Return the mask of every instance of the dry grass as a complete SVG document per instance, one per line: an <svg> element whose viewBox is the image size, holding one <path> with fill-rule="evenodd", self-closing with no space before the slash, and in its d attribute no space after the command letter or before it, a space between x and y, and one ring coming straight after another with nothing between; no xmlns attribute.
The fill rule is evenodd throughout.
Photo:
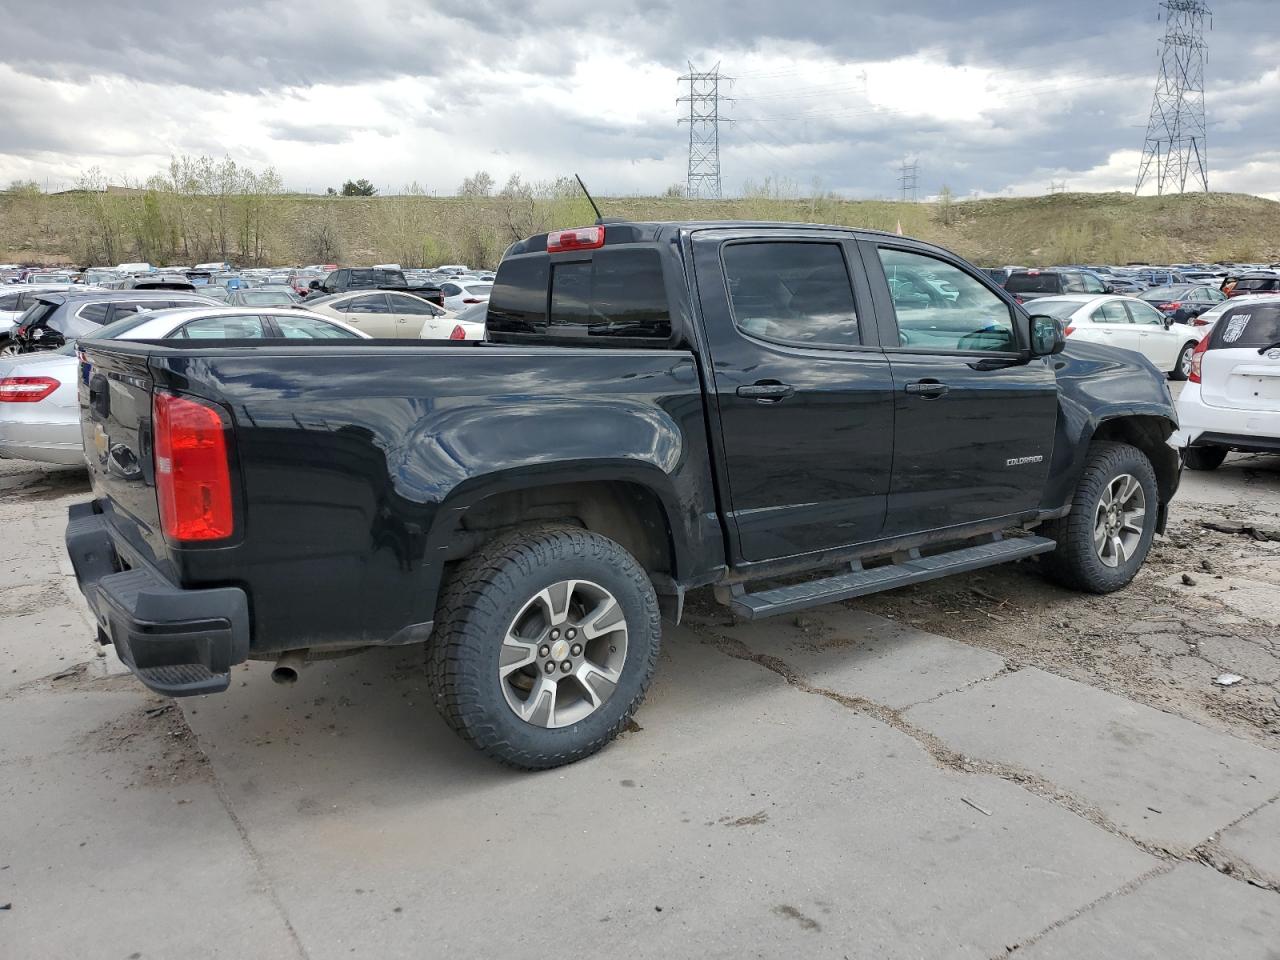
<svg viewBox="0 0 1280 960"><path fill-rule="evenodd" d="M1115 193L995 199L953 203L947 225L934 205L876 201L846 201L828 197L779 199L757 197L717 201L692 201L676 198L601 198L604 215L641 220L737 219L817 222L894 231L900 223L904 233L944 245L981 264L1107 263L1280 259L1280 204L1252 196L1229 194L1141 197ZM399 261L407 266L452 260L492 266L516 235L592 222L590 207L582 199L520 200L414 197L327 197L285 196L274 199L268 242L268 258L275 263L308 263L310 225L324 219L335 226L339 258L348 263ZM84 206L73 196L0 196L0 262L77 262L86 256Z"/></svg>

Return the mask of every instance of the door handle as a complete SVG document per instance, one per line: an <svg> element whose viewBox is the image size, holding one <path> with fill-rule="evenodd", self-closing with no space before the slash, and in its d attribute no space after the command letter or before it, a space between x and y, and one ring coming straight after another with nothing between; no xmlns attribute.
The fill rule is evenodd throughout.
<svg viewBox="0 0 1280 960"><path fill-rule="evenodd" d="M739 386L736 391L737 397L755 399L760 402L775 403L794 395L795 389L793 385L777 382L762 381L754 384Z"/></svg>
<svg viewBox="0 0 1280 960"><path fill-rule="evenodd" d="M905 384L905 392L914 395L919 395L924 399L935 399L946 395L949 391L949 387L945 384L935 380L923 380Z"/></svg>

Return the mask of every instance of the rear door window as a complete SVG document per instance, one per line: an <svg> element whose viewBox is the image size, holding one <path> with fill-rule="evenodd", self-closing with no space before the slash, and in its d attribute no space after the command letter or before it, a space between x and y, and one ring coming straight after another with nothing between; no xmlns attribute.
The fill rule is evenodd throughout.
<svg viewBox="0 0 1280 960"><path fill-rule="evenodd" d="M1102 324L1129 324L1131 321L1124 304L1118 301L1110 301L1099 306L1091 315L1092 322Z"/></svg>
<svg viewBox="0 0 1280 960"><path fill-rule="evenodd" d="M657 249L637 248L599 249L589 261L556 263L552 264L550 312L546 333L551 338L597 340L602 342L647 341L665 341L671 338L672 330L660 257Z"/></svg>
<svg viewBox="0 0 1280 960"><path fill-rule="evenodd" d="M1004 287L1010 294L1029 293L1039 293L1054 294L1063 292L1060 278L1056 275L1041 273L1015 273L1009 277Z"/></svg>
<svg viewBox="0 0 1280 960"><path fill-rule="evenodd" d="M386 295L378 293L360 296L348 301L345 307L345 312L369 314L386 314L390 312L387 303Z"/></svg>
<svg viewBox="0 0 1280 960"><path fill-rule="evenodd" d="M254 315L237 315L197 319L186 324L172 335L189 339L258 339L264 337L264 327L261 317Z"/></svg>
<svg viewBox="0 0 1280 960"><path fill-rule="evenodd" d="M800 346L854 347L862 343L850 279L841 244L827 242L775 241L726 244L721 254L735 324L745 335Z"/></svg>

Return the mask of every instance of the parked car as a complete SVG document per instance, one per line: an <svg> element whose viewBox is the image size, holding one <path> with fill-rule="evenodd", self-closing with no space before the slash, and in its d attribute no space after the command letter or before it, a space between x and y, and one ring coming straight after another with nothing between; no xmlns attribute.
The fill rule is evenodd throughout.
<svg viewBox="0 0 1280 960"><path fill-rule="evenodd" d="M1188 279L1178 271L1161 268L1143 268L1135 272L1136 278L1144 282L1150 287L1165 286L1185 283Z"/></svg>
<svg viewBox="0 0 1280 960"><path fill-rule="evenodd" d="M384 291L359 291L316 298L309 298L299 307L338 319L375 338L417 339L426 323L449 314L444 309L408 292Z"/></svg>
<svg viewBox="0 0 1280 960"><path fill-rule="evenodd" d="M441 284L441 291L443 295L443 305L446 309L456 312L468 306L487 303L494 283L480 281L450 280Z"/></svg>
<svg viewBox="0 0 1280 960"><path fill-rule="evenodd" d="M1183 450L1186 466L1195 470L1212 470L1221 465L1229 451L1280 453L1280 298L1262 302L1232 302L1195 350L1189 382L1182 390L1177 406L1180 428L1171 441Z"/></svg>
<svg viewBox="0 0 1280 960"><path fill-rule="evenodd" d="M0 458L14 458L61 464L83 464L84 457L77 392L77 345L71 342L56 350L0 360ZM362 339L366 335L331 319L293 311L264 314L254 311L202 307L194 309L168 309L137 312L91 332L95 340L140 339Z"/></svg>
<svg viewBox="0 0 1280 960"><path fill-rule="evenodd" d="M53 292L40 295L35 302L18 320L11 341L0 354L19 354L60 348L70 341L89 334L97 328L138 311L193 306L216 306L216 302L197 295L160 291L130 290L102 290L81 292Z"/></svg>
<svg viewBox="0 0 1280 960"><path fill-rule="evenodd" d="M1271 301L1271 295L1242 296L1233 298L1227 298L1193 319L1190 326L1197 336L1202 339L1210 332L1217 321L1224 314L1238 304L1266 303Z"/></svg>
<svg viewBox="0 0 1280 960"><path fill-rule="evenodd" d="M129 290L161 290L192 291L196 289L194 284L184 275L174 274L170 275L157 273L148 275L125 277L116 285L116 289Z"/></svg>
<svg viewBox="0 0 1280 960"><path fill-rule="evenodd" d="M1199 340L1198 336L1185 325L1175 324L1145 301L1126 297L1074 295L1037 299L1032 308L1036 314L1046 314L1062 321L1071 342L1086 341L1129 350L1142 354L1151 364L1174 380L1186 380L1191 367L1191 356Z"/></svg>
<svg viewBox="0 0 1280 960"><path fill-rule="evenodd" d="M1140 294L1138 298L1148 303L1178 324L1187 324L1195 317L1228 298L1221 291L1210 286L1202 284L1184 284L1152 288Z"/></svg>
<svg viewBox="0 0 1280 960"><path fill-rule="evenodd" d="M419 335L421 339L478 340L484 339L487 302L469 306L455 315L442 310L439 316L429 318L424 322Z"/></svg>
<svg viewBox="0 0 1280 960"><path fill-rule="evenodd" d="M1103 294L1107 292L1102 282L1090 273L1076 270L1044 270L1032 269L1011 274L1005 283L1005 288L1020 304L1044 297L1076 293L1085 294Z"/></svg>
<svg viewBox="0 0 1280 960"><path fill-rule="evenodd" d="M9 344L14 329L18 320L42 294L58 291L77 289L82 291L86 288L74 288L71 284L60 283L45 285L21 285L15 289L0 290L0 354L4 353Z"/></svg>
<svg viewBox="0 0 1280 960"><path fill-rule="evenodd" d="M1057 581L1102 594L1129 584L1163 525L1179 481L1180 459L1166 441L1177 425L1165 382L1141 357L1065 338L1058 320L1030 316L984 275L944 249L893 235L791 223L610 223L532 237L512 245L498 270L486 316L487 343L236 348L87 340L79 395L95 502L72 508L65 540L78 580L107 640L146 686L172 696L227 690L233 665L249 658L276 660L275 677L289 682L310 657L372 646L425 641L431 697L455 731L489 756L519 768L548 768L594 754L630 722L658 665L662 614L678 622L686 590L714 584L717 598L745 618L771 616L1036 554ZM118 461L156 464L126 476ZM914 290L955 290L920 300Z"/></svg>
<svg viewBox="0 0 1280 960"><path fill-rule="evenodd" d="M288 307L300 302L289 288L277 289L272 289L264 287L233 290L228 292L226 303L230 306L279 306Z"/></svg>
<svg viewBox="0 0 1280 960"><path fill-rule="evenodd" d="M1280 274L1268 271L1250 271L1224 282L1223 292L1229 297L1268 295L1275 295L1280 294Z"/></svg>
<svg viewBox="0 0 1280 960"><path fill-rule="evenodd" d="M1121 295L1130 296L1139 294L1147 289L1147 285L1132 278L1115 275L1107 276L1105 285L1110 293Z"/></svg>
<svg viewBox="0 0 1280 960"><path fill-rule="evenodd" d="M344 293L352 290L405 289L407 285L403 272L396 269L342 268L329 273L323 281L312 281L310 285L312 290L318 290L324 294Z"/></svg>

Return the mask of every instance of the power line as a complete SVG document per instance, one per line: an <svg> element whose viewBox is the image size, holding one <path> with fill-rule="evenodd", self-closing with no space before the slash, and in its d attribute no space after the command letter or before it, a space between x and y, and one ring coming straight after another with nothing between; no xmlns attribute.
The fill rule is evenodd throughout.
<svg viewBox="0 0 1280 960"><path fill-rule="evenodd" d="M1139 192L1150 177L1155 179L1158 194L1169 192L1185 193L1189 178L1208 193L1208 168L1204 94L1204 71L1208 47L1204 39L1204 20L1213 16L1203 0L1164 0L1159 4L1164 11L1166 30L1161 44L1160 65L1135 191Z"/></svg>
<svg viewBox="0 0 1280 960"><path fill-rule="evenodd" d="M689 103L689 116L680 118L678 123L689 123L689 148L686 192L689 198L719 199L722 195L719 138L719 124L733 122L720 114L720 104L731 100L720 93L721 81L732 83L732 78L720 76L718 63L708 72L698 72L690 62L688 74L679 78L679 82L688 84L688 94L677 99L677 103Z"/></svg>

